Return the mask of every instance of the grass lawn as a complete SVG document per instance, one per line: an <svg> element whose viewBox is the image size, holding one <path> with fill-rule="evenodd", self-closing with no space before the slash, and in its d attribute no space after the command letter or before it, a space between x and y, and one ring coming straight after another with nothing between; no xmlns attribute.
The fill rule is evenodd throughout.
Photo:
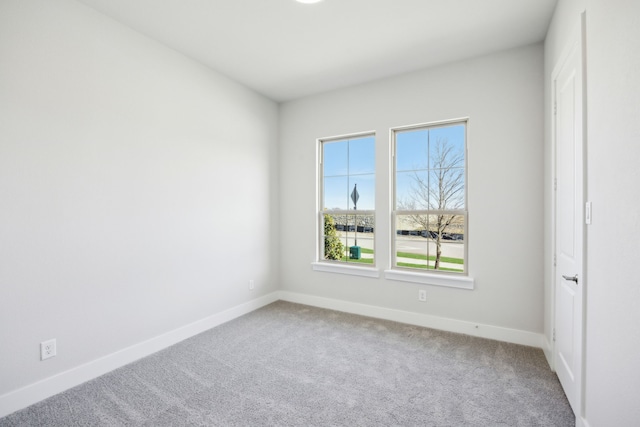
<svg viewBox="0 0 640 427"><path fill-rule="evenodd" d="M401 258L405 258L429 261L435 261L435 256L431 256L427 257L426 255L403 252L397 252L397 256ZM374 260L371 258L351 259L348 254L342 257L342 261L353 263L366 264L372 265ZM400 267L427 269L433 270L434 266L428 266L425 264L418 264L402 262L396 263ZM446 263L464 265L464 260L460 258L446 257L441 257L441 262ZM458 272L462 272L464 269L448 268L442 267L438 270ZM374 254L373 249L361 248L361 254Z"/></svg>
<svg viewBox="0 0 640 427"><path fill-rule="evenodd" d="M424 264L416 264L410 263L398 262L397 265L399 267L405 267L416 268L434 270L434 266L428 266ZM441 267L437 270L448 271L457 272L461 272L465 271L462 269L458 269Z"/></svg>
<svg viewBox="0 0 640 427"><path fill-rule="evenodd" d="M365 264L373 264L373 258L367 258L353 259L349 258L349 255L345 255L342 259L342 261ZM371 249L365 248L361 248L361 254L372 254L375 252Z"/></svg>
<svg viewBox="0 0 640 427"><path fill-rule="evenodd" d="M397 252L397 257L416 259L424 260L435 261L436 257L434 255L427 257L426 255L418 254L403 252ZM464 260L460 258L444 257L441 256L440 261L443 262L455 264L464 264Z"/></svg>

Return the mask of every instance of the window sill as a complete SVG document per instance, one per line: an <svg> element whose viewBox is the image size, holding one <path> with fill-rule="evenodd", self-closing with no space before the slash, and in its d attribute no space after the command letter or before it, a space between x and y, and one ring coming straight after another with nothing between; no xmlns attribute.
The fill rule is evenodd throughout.
<svg viewBox="0 0 640 427"><path fill-rule="evenodd" d="M384 275L385 279L409 282L423 284L465 289L474 290L474 279L467 276L461 276L442 274L427 273L395 270L385 270Z"/></svg>
<svg viewBox="0 0 640 427"><path fill-rule="evenodd" d="M380 278L380 272L378 269L370 267L364 267L349 265L344 265L335 263L321 262L312 262L312 268L314 271L318 271L342 274L365 277Z"/></svg>

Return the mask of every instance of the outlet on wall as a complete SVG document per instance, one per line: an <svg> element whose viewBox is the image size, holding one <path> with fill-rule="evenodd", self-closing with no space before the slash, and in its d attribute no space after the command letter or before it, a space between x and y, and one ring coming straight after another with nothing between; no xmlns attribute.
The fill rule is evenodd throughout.
<svg viewBox="0 0 640 427"><path fill-rule="evenodd" d="M57 352L56 345L56 339L52 339L40 343L41 356L41 360L45 360L52 357L56 356Z"/></svg>
<svg viewBox="0 0 640 427"><path fill-rule="evenodd" d="M426 290L419 290L418 296L418 300L422 302L426 302L427 298L427 295Z"/></svg>
<svg viewBox="0 0 640 427"><path fill-rule="evenodd" d="M252 279L250 280L249 281L249 290L254 290L255 286L254 280Z"/></svg>

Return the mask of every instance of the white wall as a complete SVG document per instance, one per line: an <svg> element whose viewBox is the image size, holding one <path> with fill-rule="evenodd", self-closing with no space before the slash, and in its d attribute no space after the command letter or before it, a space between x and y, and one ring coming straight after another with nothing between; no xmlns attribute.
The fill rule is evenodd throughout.
<svg viewBox="0 0 640 427"><path fill-rule="evenodd" d="M277 105L197 63L71 0L3 0L0 4L0 397L4 394L276 290L278 261L277 256ZM43 362L39 361L39 342L56 337L59 356ZM249 293L247 280L256 279L257 290Z"/></svg>
<svg viewBox="0 0 640 427"><path fill-rule="evenodd" d="M298 293L459 320L541 334L543 330L543 52L541 44L526 47L286 103L281 106L280 179L281 280L283 289ZM469 116L468 139L469 274L476 280L476 290L463 290L426 285L429 300L425 303L417 302L417 284L312 271L311 264L315 257L316 203L316 138L370 130L377 131L376 255L379 269L389 268L389 257L389 128L398 126Z"/></svg>
<svg viewBox="0 0 640 427"><path fill-rule="evenodd" d="M640 175L638 163L640 159L640 35L640 3L634 0L587 0L588 165L588 198L593 204L593 224L588 227L586 373L586 419L591 427L638 425L640 418L638 399L640 392L640 287L637 276L640 253Z"/></svg>

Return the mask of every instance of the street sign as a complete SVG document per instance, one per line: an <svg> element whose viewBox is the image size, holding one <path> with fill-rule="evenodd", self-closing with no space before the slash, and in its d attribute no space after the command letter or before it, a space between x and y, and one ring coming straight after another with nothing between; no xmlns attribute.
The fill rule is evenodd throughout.
<svg viewBox="0 0 640 427"><path fill-rule="evenodd" d="M357 190L357 183L356 185L355 183L354 188L351 194L351 200L353 201L354 205L354 210L357 205L357 201L359 200L359 194Z"/></svg>

